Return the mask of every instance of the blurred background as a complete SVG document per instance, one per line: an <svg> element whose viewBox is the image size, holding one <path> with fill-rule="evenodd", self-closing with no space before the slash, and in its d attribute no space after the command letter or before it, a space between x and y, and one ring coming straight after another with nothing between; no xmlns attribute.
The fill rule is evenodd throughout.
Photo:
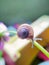
<svg viewBox="0 0 49 65"><path fill-rule="evenodd" d="M19 23L23 23L27 21L24 20L27 20L28 22L28 20L33 22L35 20L39 17L43 15L49 15L49 0L0 0L0 21L4 22L6 25L12 25L17 22ZM8 22L8 23L7 24L7 22Z"/></svg>
<svg viewBox="0 0 49 65"><path fill-rule="evenodd" d="M38 35L40 36L36 36L42 38L43 39L42 42L38 42L43 46L44 46L44 47L47 51L47 48L49 52L49 44L47 47L46 44L49 43L49 30L48 26L49 28L48 22L49 24L49 16L46 16L42 17L41 16L45 15L49 15L49 0L0 0L0 22L4 22L6 26L7 25L8 26L8 30L17 31L17 29L19 25L20 24L25 23L29 23L30 24L35 21L34 26L36 27L33 29L37 29L35 30L35 34L38 33L38 30L41 34L40 30L41 28L42 31L42 34ZM41 52L39 52L39 51L39 48L38 50L35 46L33 50L31 47L31 43L27 45L26 46L22 51L21 49L21 55L20 59L16 62L17 64L18 65L24 65L22 64L26 65L30 65L28 64L32 65L36 65L38 64L41 65L38 63L42 63L41 62L49 60L49 57L48 59L45 55L44 57L44 54ZM41 17L42 18L36 21L35 20L39 18L40 17ZM11 36L11 41L12 39L12 37L14 34L9 35ZM3 25L1 25L0 29L2 27L4 29ZM45 26L45 31L42 30L43 29L44 29ZM48 63L48 65L49 65L49 63L49 61L47 62L46 63ZM14 36L13 40L15 38ZM38 23L39 23L39 27L38 24ZM38 22L40 22L42 23L40 23ZM10 49L9 47L8 49ZM38 53L38 52L40 53L39 54ZM48 23L45 23L46 22ZM44 64L45 65L45 63Z"/></svg>

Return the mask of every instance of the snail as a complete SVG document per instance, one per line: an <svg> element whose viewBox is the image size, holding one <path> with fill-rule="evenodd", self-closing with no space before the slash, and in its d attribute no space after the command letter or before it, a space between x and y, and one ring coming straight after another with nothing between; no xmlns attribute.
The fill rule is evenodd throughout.
<svg viewBox="0 0 49 65"><path fill-rule="evenodd" d="M32 41L32 46L33 48L34 40L43 40L40 38L34 38L34 31L32 27L30 26L32 25L27 24L24 24L20 25L17 31L17 33L18 37L24 39L29 39L27 40L31 39Z"/></svg>

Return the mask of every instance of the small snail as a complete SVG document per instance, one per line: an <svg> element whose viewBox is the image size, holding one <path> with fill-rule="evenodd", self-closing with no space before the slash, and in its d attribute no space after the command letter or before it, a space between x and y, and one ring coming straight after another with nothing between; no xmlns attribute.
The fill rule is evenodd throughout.
<svg viewBox="0 0 49 65"><path fill-rule="evenodd" d="M31 39L33 42L31 42L34 43L34 39L35 40L43 40L40 38L34 38L34 32L32 27L28 24L24 24L20 25L17 31L18 38L19 37L23 39ZM33 48L33 44L32 44L32 45Z"/></svg>
<svg viewBox="0 0 49 65"><path fill-rule="evenodd" d="M20 25L17 31L18 36L23 39L27 38L28 39L33 39L34 35L34 34L33 30L31 26L27 24L23 24L21 25Z"/></svg>

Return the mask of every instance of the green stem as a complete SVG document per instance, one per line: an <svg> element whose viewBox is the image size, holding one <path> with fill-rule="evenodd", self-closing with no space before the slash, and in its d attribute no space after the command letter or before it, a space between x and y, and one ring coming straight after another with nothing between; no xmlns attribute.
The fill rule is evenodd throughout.
<svg viewBox="0 0 49 65"><path fill-rule="evenodd" d="M13 31L6 31L9 32L17 34L17 32Z"/></svg>
<svg viewBox="0 0 49 65"><path fill-rule="evenodd" d="M3 34L7 32L17 34L17 32L15 31L5 31L1 33L3 33Z"/></svg>
<svg viewBox="0 0 49 65"><path fill-rule="evenodd" d="M0 51L0 60L2 57L3 53L4 52Z"/></svg>
<svg viewBox="0 0 49 65"><path fill-rule="evenodd" d="M42 52L49 58L49 52L42 47L38 42L34 41L34 45Z"/></svg>

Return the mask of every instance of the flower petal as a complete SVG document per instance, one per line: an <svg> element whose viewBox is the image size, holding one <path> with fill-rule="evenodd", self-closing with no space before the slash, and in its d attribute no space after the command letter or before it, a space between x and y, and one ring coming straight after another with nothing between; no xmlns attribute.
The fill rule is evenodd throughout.
<svg viewBox="0 0 49 65"><path fill-rule="evenodd" d="M8 41L9 40L9 36L3 36L4 41Z"/></svg>
<svg viewBox="0 0 49 65"><path fill-rule="evenodd" d="M4 43L3 39L0 39L0 50L3 50Z"/></svg>

